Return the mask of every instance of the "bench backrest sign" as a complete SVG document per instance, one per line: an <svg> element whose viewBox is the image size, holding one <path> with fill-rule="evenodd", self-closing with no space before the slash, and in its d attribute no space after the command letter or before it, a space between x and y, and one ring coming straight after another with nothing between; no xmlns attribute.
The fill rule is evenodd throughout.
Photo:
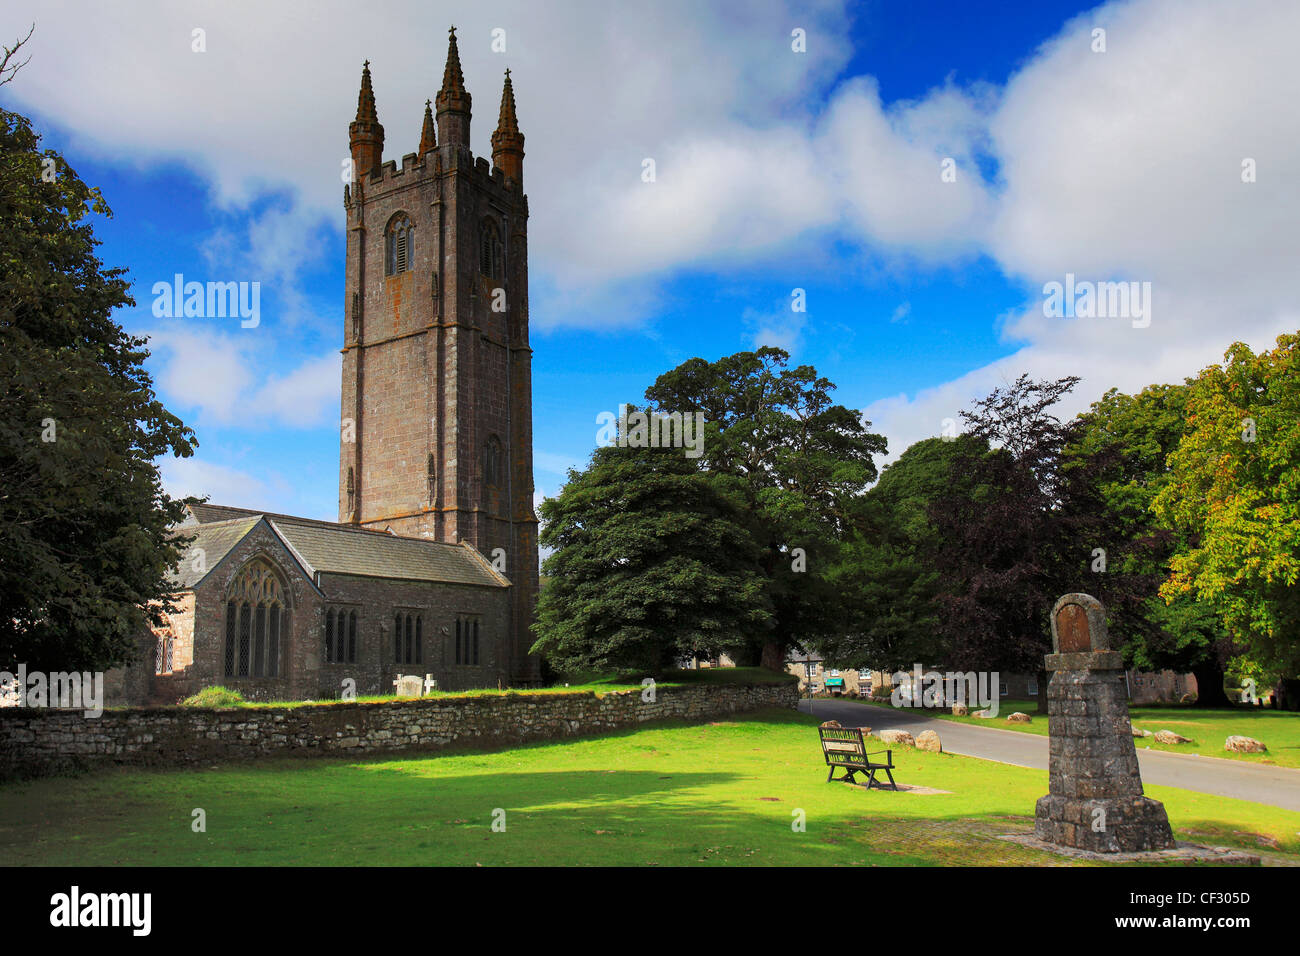
<svg viewBox="0 0 1300 956"><path fill-rule="evenodd" d="M827 765L859 767L865 768L868 763L863 735L859 728L818 728Z"/></svg>

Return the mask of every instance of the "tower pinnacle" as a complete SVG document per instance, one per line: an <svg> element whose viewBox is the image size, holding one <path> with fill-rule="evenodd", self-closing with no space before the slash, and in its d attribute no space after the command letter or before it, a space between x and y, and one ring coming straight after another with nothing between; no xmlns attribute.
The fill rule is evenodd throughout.
<svg viewBox="0 0 1300 956"><path fill-rule="evenodd" d="M505 176L522 186L522 163L524 155L524 136L519 130L513 88L509 69L506 69L497 128L491 138L493 163L504 172Z"/></svg>
<svg viewBox="0 0 1300 956"><path fill-rule="evenodd" d="M354 175L359 177L368 173L382 162L384 130L378 119L368 59L363 66L356 118L349 126L350 148L354 165Z"/></svg>
<svg viewBox="0 0 1300 956"><path fill-rule="evenodd" d="M470 142L471 96L465 89L454 25L449 32L449 46L442 87L436 97L438 138L443 144L454 144L469 148Z"/></svg>
<svg viewBox="0 0 1300 956"><path fill-rule="evenodd" d="M431 109L431 101L426 100L426 107L424 115L421 139L418 154L422 156L436 147L436 133L434 121Z"/></svg>

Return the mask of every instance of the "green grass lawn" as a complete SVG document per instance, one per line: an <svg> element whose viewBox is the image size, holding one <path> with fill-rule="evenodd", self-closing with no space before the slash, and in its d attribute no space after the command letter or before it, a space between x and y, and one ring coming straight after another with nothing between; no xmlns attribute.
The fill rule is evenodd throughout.
<svg viewBox="0 0 1300 956"><path fill-rule="evenodd" d="M827 783L813 718L788 711L768 711L704 725L662 724L618 735L486 753L464 753L359 762L339 759L283 759L184 771L115 770L0 786L0 854L8 864L67 865L423 865L681 865L718 864L797 865L1064 865L1063 858L997 839L998 834L1030 831L1035 800L1047 791L1046 772L955 756L904 749L895 753L898 781L950 792L929 794L881 791ZM1300 863L1300 813L1164 787L1149 787L1146 792L1165 803L1178 838L1260 850L1274 859ZM192 810L206 810L207 832L191 832ZM491 829L496 808L505 810L505 832ZM791 829L798 810L806 816L806 832Z"/></svg>
<svg viewBox="0 0 1300 956"><path fill-rule="evenodd" d="M642 676L585 674L578 675L571 681L544 688L520 689L479 688L453 691L433 691L421 695L426 699L472 698L542 694L603 694L643 689ZM707 684L770 684L795 683L796 677L758 667L733 667L667 671L660 676L644 675L654 677L657 688ZM392 702L395 698L393 694L359 696L348 700L332 699L282 701L253 701L235 700L215 705L255 709L338 705L342 704ZM214 706L206 701L199 706ZM106 709L127 709L123 706Z"/></svg>
<svg viewBox="0 0 1300 956"><path fill-rule="evenodd" d="M1137 728L1154 732L1167 729L1193 740L1191 744L1171 745L1159 744L1152 738L1135 738L1135 747L1168 752L1198 754L1300 769L1300 713L1258 708L1200 709L1188 707L1137 707L1130 708L1131 723ZM923 711L924 715L950 721L1012 730L1045 736L1049 733L1046 715L1037 714L1037 701L1003 699L999 703L998 718L956 717L945 711ZM1224 741L1230 735L1243 735L1262 741L1269 749L1262 754L1241 754L1224 750ZM1018 710L1034 718L1030 724L1007 722L1007 716ZM892 706L886 703L871 706Z"/></svg>

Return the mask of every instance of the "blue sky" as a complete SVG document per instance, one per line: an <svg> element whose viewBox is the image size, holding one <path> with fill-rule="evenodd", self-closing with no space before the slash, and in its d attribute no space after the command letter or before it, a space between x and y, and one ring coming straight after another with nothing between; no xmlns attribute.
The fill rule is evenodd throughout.
<svg viewBox="0 0 1300 956"><path fill-rule="evenodd" d="M6 37L37 21L32 64L0 93L0 103L33 116L46 141L107 197L115 217L95 223L105 263L129 268L137 304L118 319L154 342L150 366L163 401L198 432L198 456L163 468L169 490L267 510L336 518L339 357L344 311L341 179L362 58L371 59L388 160L415 149L423 103L440 84L448 23L456 22L474 109L473 149L486 155L505 66L515 78L531 212L531 287L536 487L550 495L594 447L597 413L640 398L657 375L683 361L776 343L838 384L837 399L866 413L897 454L995 385L1019 373L1084 375L1073 411L1114 385L1128 390L1194 373L1239 338L1259 348L1300 325L1290 280L1296 247L1297 74L1284 38L1297 35L1296 4L1255 0L1229 24L1209 2L1146 0L1100 6L1064 2L672 4L612 11L599 4L390 4L366 18L334 0L302 7L200 2L185 10L142 2L128 24L86 4L18 0L0 15ZM1152 327L1044 318L1041 286L1069 272L1096 280L1149 280L1155 289ZM232 319L154 318L151 286L179 272L188 279L261 281L261 324L249 330ZM1258 160L1260 181L1242 183L1242 159ZM790 312L792 289L807 290L807 313ZM639 181L643 158L656 158L656 183ZM494 27L508 31L504 55L489 47ZM794 28L807 31L807 53L790 49ZM941 182L943 159L954 159L958 182ZM205 52L193 52L193 29L204 29Z"/></svg>

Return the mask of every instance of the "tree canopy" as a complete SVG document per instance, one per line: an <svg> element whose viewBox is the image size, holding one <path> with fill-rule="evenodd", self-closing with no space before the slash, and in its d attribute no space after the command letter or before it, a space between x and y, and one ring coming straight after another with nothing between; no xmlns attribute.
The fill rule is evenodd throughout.
<svg viewBox="0 0 1300 956"><path fill-rule="evenodd" d="M0 109L0 667L10 669L20 662L47 670L111 667L128 660L140 631L168 605L168 573L177 564L184 541L169 536L169 528L183 517L183 504L164 494L154 459L165 454L192 455L194 435L156 399L144 365L146 340L128 335L111 317L116 308L133 304L122 269L105 269L98 258L89 214L112 215L99 191L85 184L57 152L40 149L39 138L24 116Z"/></svg>
<svg viewBox="0 0 1300 956"><path fill-rule="evenodd" d="M686 657L733 652L771 627L770 605L757 566L757 551L745 528L737 494L700 470L676 448L613 447L597 448L589 468L580 473L572 470L560 495L540 503L541 545L555 550L542 565L547 581L539 599L535 652L543 654L554 669L567 672L586 670L660 672Z"/></svg>
<svg viewBox="0 0 1300 956"><path fill-rule="evenodd" d="M760 553L759 563L773 611L773 626L762 646L762 664L780 670L791 645L815 643L843 626L842 599L827 576L862 492L878 475L872 456L886 452L886 443L857 412L831 401L832 383L807 364L787 369L789 354L779 348L765 347L708 362L697 357L660 376L645 394L658 412L703 412L707 430L701 465L711 477L738 481L747 528Z"/></svg>
<svg viewBox="0 0 1300 956"><path fill-rule="evenodd" d="M1228 631L1246 656L1293 679L1300 671L1300 497L1300 334L1279 336L1275 348L1256 355L1244 343L1235 343L1226 351L1223 365L1210 366L1189 382L1186 406L1186 435L1169 457L1171 477L1153 499L1156 516L1189 538L1189 548L1171 557L1171 573L1160 592L1172 602L1190 595L1217 608Z"/></svg>

